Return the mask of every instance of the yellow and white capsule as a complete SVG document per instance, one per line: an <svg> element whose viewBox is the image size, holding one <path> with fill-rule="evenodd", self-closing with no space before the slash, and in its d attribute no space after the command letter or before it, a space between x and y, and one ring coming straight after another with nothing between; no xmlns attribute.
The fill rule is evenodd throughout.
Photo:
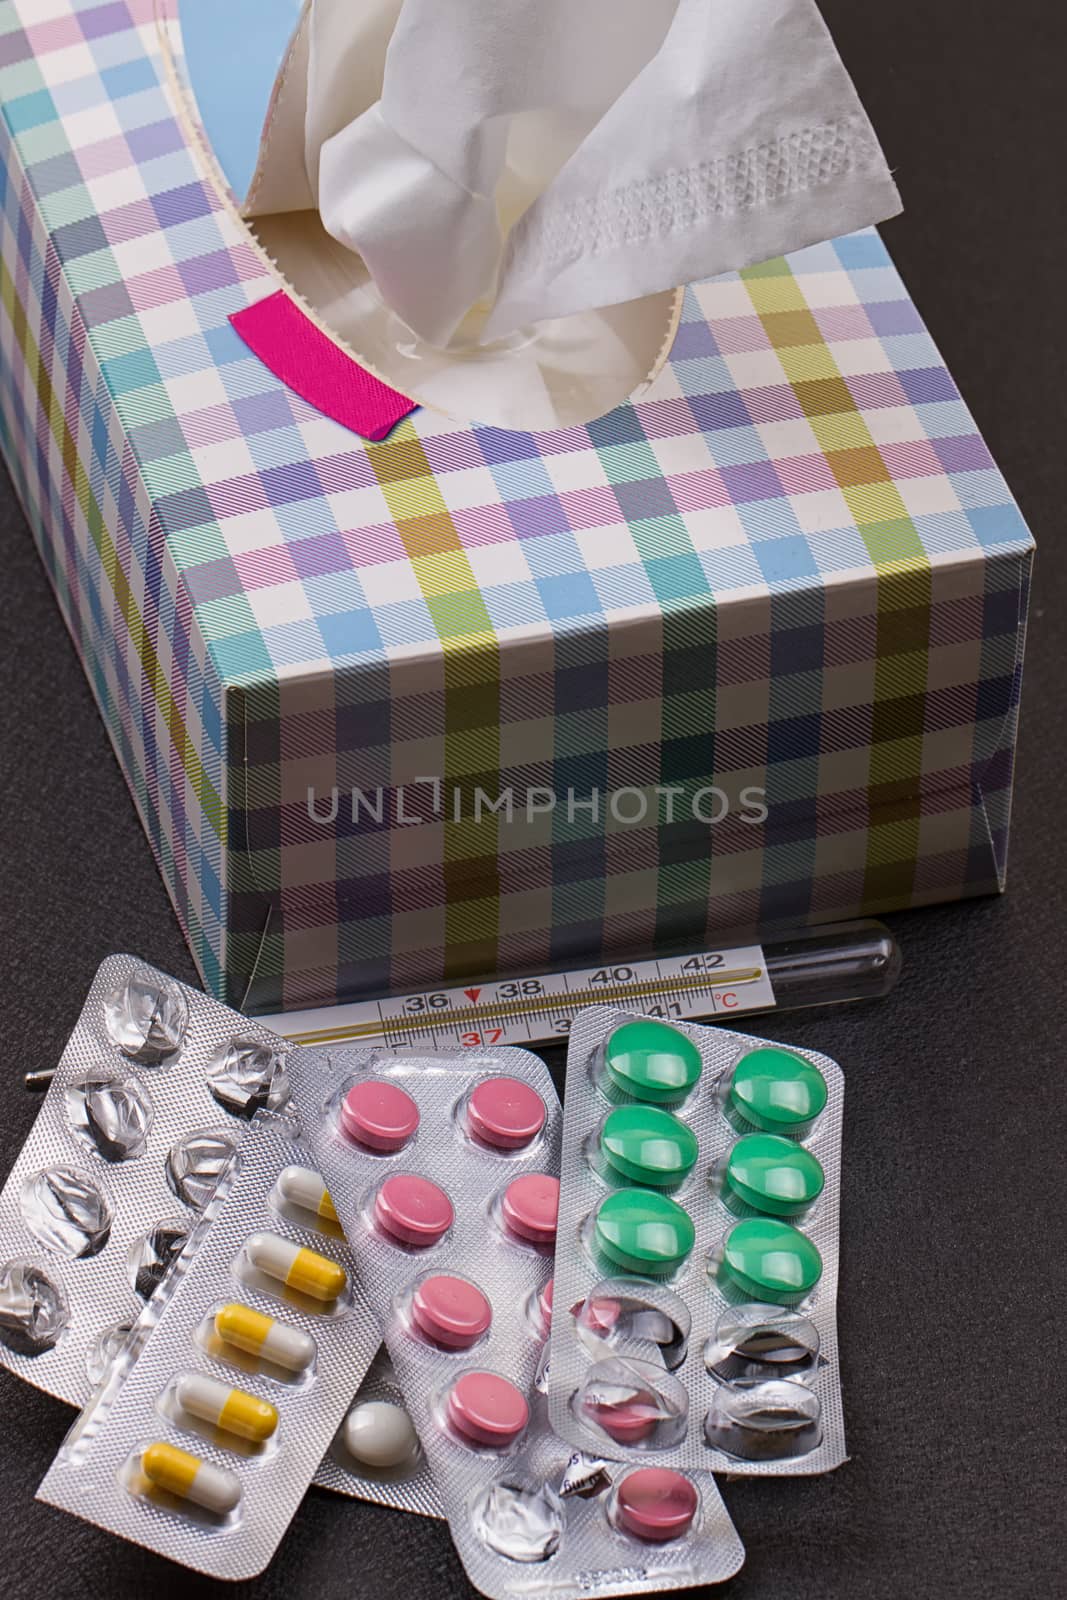
<svg viewBox="0 0 1067 1600"><path fill-rule="evenodd" d="M249 1238L245 1247L249 1259L260 1272L292 1289L325 1303L334 1301L345 1291L348 1276L339 1264L327 1257L273 1233L257 1232Z"/></svg>
<svg viewBox="0 0 1067 1600"><path fill-rule="evenodd" d="M293 1165L285 1168L279 1173L277 1181L278 1192L286 1202L310 1213L329 1223L337 1224L339 1220L333 1202L320 1175L313 1170Z"/></svg>
<svg viewBox="0 0 1067 1600"><path fill-rule="evenodd" d="M142 1472L151 1484L180 1498L189 1500L220 1516L225 1516L234 1510L241 1498L241 1483L234 1473L166 1442L156 1441L145 1447L141 1459Z"/></svg>
<svg viewBox="0 0 1067 1600"><path fill-rule="evenodd" d="M214 1315L214 1332L222 1342L295 1373L303 1372L314 1362L316 1350L313 1338L302 1330L268 1316L240 1303L228 1303L220 1308Z"/></svg>
<svg viewBox="0 0 1067 1600"><path fill-rule="evenodd" d="M190 1415L257 1444L269 1440L278 1426L278 1413L273 1405L252 1394L200 1373L185 1373L178 1378L175 1388L175 1397L180 1408Z"/></svg>

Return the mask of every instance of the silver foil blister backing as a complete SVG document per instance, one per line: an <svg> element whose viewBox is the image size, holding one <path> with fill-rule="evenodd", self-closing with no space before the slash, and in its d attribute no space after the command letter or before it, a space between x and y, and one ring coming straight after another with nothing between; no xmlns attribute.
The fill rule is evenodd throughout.
<svg viewBox="0 0 1067 1600"><path fill-rule="evenodd" d="M822 1192L808 1212L789 1220L817 1246L822 1259L821 1277L799 1304L775 1305L746 1300L715 1278L715 1256L730 1226L754 1211L727 1206L720 1189L723 1162L744 1131L725 1114L725 1088L739 1058L769 1042L726 1030L671 1022L699 1048L703 1065L699 1081L684 1102L667 1107L695 1133L699 1151L695 1166L681 1185L665 1191L687 1210L695 1226L694 1247L680 1272L661 1281L598 1262L590 1242L590 1218L613 1190L638 1187L596 1160L596 1137L604 1118L616 1105L636 1102L601 1084L600 1053L612 1030L641 1017L611 1008L595 1008L577 1017L569 1041L548 1405L554 1428L577 1448L623 1459L738 1475L810 1475L832 1470L847 1460L836 1327L841 1151L844 1081L840 1066L822 1054L789 1046L789 1051L815 1064L827 1084L827 1105L797 1141L818 1158L826 1178ZM598 1410L611 1419L609 1434L597 1422Z"/></svg>
<svg viewBox="0 0 1067 1600"><path fill-rule="evenodd" d="M192 1248L180 1261L167 1296L158 1298L137 1339L128 1343L67 1438L39 1490L37 1497L198 1571L226 1580L252 1577L262 1571L276 1549L380 1344L376 1319L355 1278L354 1263L345 1241L281 1215L269 1200L278 1172L288 1164L309 1164L306 1149L294 1140L293 1129L268 1125L255 1127L242 1143L232 1180L226 1180L202 1217ZM290 1379L263 1363L254 1374L226 1347L204 1336L218 1307L234 1300L306 1332L315 1342L314 1365L305 1375ZM248 1449L220 1430L191 1425L169 1402L177 1373L201 1373L270 1401L279 1414L277 1432L263 1449ZM241 1488L240 1502L230 1517L219 1519L189 1503L137 1490L137 1463L146 1445L156 1440L175 1445L237 1475ZM241 1256L251 1235L265 1231L330 1258L344 1268L348 1285L337 1303L323 1308L271 1279L271 1287L249 1275Z"/></svg>
<svg viewBox="0 0 1067 1600"><path fill-rule="evenodd" d="M723 1580L739 1568L744 1552L710 1474L692 1480L698 1503L693 1525L682 1538L656 1544L633 1537L616 1517L620 1486L636 1469L576 1452L553 1432L548 1420L545 1329L541 1298L554 1272L551 1246L518 1243L501 1226L501 1196L511 1181L525 1174L559 1172L561 1113L549 1073L539 1060L523 1050L427 1054L342 1049L306 1052L293 1079L296 1104L317 1165L326 1181L382 1329L399 1384L437 1484L456 1546L473 1584L490 1597L552 1593L564 1600L591 1593L652 1592ZM525 1396L531 1413L523 1435L503 1451L473 1447L457 1438L447 1420L448 1399L458 1378L473 1371L500 1374ZM419 1283L436 1273L461 1278L476 1286L492 1306L492 1324L473 1346L449 1351L421 1335L411 1319L412 1296ZM470 1093L481 1081L502 1075L519 1079L539 1094L547 1112L542 1130L527 1146L506 1150L489 1148L472 1135L467 1110ZM416 1174L446 1191L453 1205L453 1224L439 1241L423 1249L398 1245L382 1232L375 1219L375 1198L389 1176ZM341 1123L340 1108L351 1087L370 1080L383 1080L402 1088L419 1107L418 1130L394 1153L373 1152L351 1138Z"/></svg>

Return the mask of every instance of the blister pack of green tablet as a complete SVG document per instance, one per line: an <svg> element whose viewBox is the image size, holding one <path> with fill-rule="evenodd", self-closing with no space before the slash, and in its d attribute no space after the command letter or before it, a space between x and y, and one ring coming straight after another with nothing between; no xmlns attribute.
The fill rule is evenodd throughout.
<svg viewBox="0 0 1067 1600"><path fill-rule="evenodd" d="M837 1281L843 1074L830 1058L715 1028L679 1025L604 1008L581 1016L570 1034L550 1368L550 1409L554 1429L577 1447L622 1459L743 1474L808 1474L831 1470L845 1459L835 1308Z"/></svg>

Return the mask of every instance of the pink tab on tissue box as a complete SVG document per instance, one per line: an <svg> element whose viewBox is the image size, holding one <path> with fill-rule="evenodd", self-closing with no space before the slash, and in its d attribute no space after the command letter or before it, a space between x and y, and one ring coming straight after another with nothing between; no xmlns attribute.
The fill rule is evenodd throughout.
<svg viewBox="0 0 1067 1600"><path fill-rule="evenodd" d="M351 355L330 339L283 289L231 315L229 319L240 338L277 377L319 411L371 442L384 439L398 421L415 409L415 404L363 368Z"/></svg>

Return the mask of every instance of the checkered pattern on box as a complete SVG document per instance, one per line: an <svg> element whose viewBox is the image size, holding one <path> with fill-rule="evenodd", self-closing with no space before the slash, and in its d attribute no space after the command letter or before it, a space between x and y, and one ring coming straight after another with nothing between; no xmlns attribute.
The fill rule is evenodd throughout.
<svg viewBox="0 0 1067 1600"><path fill-rule="evenodd" d="M208 982L219 988L222 828L219 693L211 661L192 652L188 607L161 573L164 536L154 515L86 328L5 117L0 118L0 345L4 381L0 388L0 431L4 452L62 609L191 947ZM0 56L17 56L22 36L11 32L11 7L0 10Z"/></svg>
<svg viewBox="0 0 1067 1600"><path fill-rule="evenodd" d="M718 930L947 898L994 887L1003 862L1030 538L876 233L863 233L691 289L670 363L645 399L585 428L533 435L457 425L419 411L382 445L364 445L283 388L235 337L227 316L277 286L212 189L164 91L153 0L21 0L0 10L0 81L5 133L5 449L165 876L208 982L238 999L258 957L263 1004L331 999L334 994L710 934ZM534 826L469 816L475 793L535 785L566 792L661 786L641 826L559 808ZM417 826L345 822L344 790L406 784L440 775L447 805ZM764 786L770 815L760 828L730 816L711 830L688 814L695 790ZM307 786L343 792L333 828L308 820Z"/></svg>

